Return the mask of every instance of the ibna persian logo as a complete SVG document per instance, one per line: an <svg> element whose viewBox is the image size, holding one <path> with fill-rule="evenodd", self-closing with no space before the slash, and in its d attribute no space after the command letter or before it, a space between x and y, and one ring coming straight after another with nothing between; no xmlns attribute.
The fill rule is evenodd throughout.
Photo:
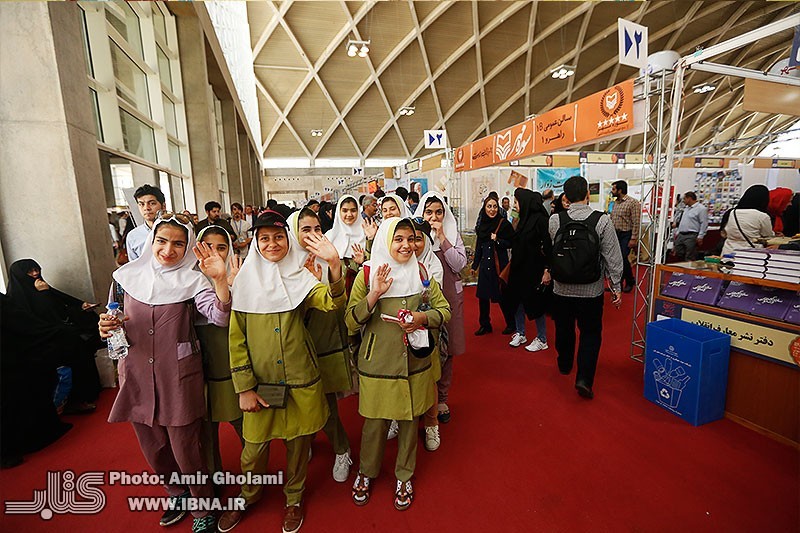
<svg viewBox="0 0 800 533"><path fill-rule="evenodd" d="M104 484L104 472L86 472L76 478L75 473L69 469L63 472L48 471L47 476L47 486L44 490L34 489L32 501L5 501L5 514L39 514L43 520L51 520L55 514L97 514L106 506L106 497L103 491L95 486Z"/></svg>

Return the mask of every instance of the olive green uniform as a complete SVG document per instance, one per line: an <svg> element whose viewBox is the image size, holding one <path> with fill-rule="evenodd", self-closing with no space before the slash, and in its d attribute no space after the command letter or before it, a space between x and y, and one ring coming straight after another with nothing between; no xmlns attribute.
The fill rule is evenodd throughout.
<svg viewBox="0 0 800 533"><path fill-rule="evenodd" d="M439 356L436 350L428 357L418 358L412 355L405 344L403 330L396 324L383 321L380 317L381 313L396 316L400 309L416 310L423 301L420 294L403 297L380 298L371 312L367 300L368 289L362 271L356 277L345 316L346 323L351 333L363 327L362 340L357 360L357 369L359 377L359 412L365 419L362 435L360 472L371 478L377 477L384 452L389 421L397 420L399 425L398 450L395 473L398 480L407 481L414 474L419 416L425 413L437 400L434 387L436 370L430 358ZM441 325L450 318L450 308L437 282L431 279L429 302L431 309L426 312L429 328L436 334Z"/></svg>
<svg viewBox="0 0 800 533"><path fill-rule="evenodd" d="M242 472L265 474L269 455L269 442L274 439L286 440L287 453L287 473L284 491L289 506L299 504L303 494L308 462L308 452L313 435L323 427L329 414L319 370L319 364L313 342L304 324L304 318L309 310L331 311L345 304L344 281L341 279L327 287L320 283L309 292L303 303L293 310L279 313L257 314L232 311L229 338L230 363L234 387L237 393L255 389L259 384L288 385L288 397L285 408L263 408L256 412L244 412L243 433L245 443L241 459ZM259 485L242 485L241 494L248 506L260 498L263 487Z"/></svg>
<svg viewBox="0 0 800 533"><path fill-rule="evenodd" d="M351 353L347 339L347 333L344 321L344 306L333 311L325 312L313 309L308 312L307 319L307 328L313 340L317 355L322 383L330 413L323 429L337 455L346 453L350 448L349 441L338 414L337 397L335 393L352 389ZM341 295L333 294L334 298Z"/></svg>
<svg viewBox="0 0 800 533"><path fill-rule="evenodd" d="M234 388L230 368L228 349L229 329L209 324L195 326L203 357L207 413L203 426L203 441L206 460L210 472L222 472L222 465L219 442L219 422L230 422L243 444L242 433L242 420L243 414L239 406L238 396Z"/></svg>

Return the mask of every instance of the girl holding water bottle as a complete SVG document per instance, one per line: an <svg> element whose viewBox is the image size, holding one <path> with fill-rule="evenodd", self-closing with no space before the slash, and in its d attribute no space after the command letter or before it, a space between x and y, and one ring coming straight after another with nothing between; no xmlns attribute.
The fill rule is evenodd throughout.
<svg viewBox="0 0 800 533"><path fill-rule="evenodd" d="M223 328L228 325L231 302L225 262L215 250L203 243L196 244L191 220L183 214L164 212L155 220L141 257L115 271L110 300L121 300L125 316L122 320L107 314L102 314L99 326L101 337L108 338L113 330L123 327L129 344L128 355L119 362L120 388L109 417L109 422L131 422L143 454L153 470L167 479L174 473L207 473L201 442L202 425L205 408L202 356L193 325L197 312L215 325ZM208 483L188 486L165 484L172 504L159 521L162 526L174 524L187 515L181 503L187 496L213 498L213 487ZM197 533L216 531L216 518L206 511L191 511L194 517L192 532ZM193 268L199 262L199 271Z"/></svg>
<svg viewBox="0 0 800 533"><path fill-rule="evenodd" d="M436 404L434 373L429 354L424 356L414 354L408 345L406 335L420 328L437 329L450 318L450 308L436 281L428 279L425 269L420 267L416 257L415 231L411 220L395 217L383 221L375 236L371 259L356 277L345 316L346 323L351 333L362 329L363 340L358 353L357 366L359 377L359 412L364 418L359 472L352 490L353 502L360 506L368 504L374 479L380 472L390 420L398 420L398 449L395 470L396 479L394 505L397 510L406 510L411 505L414 495L411 479L415 471L418 433L418 418ZM402 324L384 319L398 316L401 310L410 311L413 321ZM428 281L428 311L417 311L423 302L423 281Z"/></svg>

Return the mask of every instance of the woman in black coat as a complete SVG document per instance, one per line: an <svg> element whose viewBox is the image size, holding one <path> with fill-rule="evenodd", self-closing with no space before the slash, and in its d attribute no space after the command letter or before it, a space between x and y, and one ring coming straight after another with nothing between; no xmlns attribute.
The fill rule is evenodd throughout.
<svg viewBox="0 0 800 533"><path fill-rule="evenodd" d="M525 315L530 319L536 319L537 329L537 336L527 348L530 352L547 349L545 321L544 317L545 305L545 291L541 290L543 274L547 267L552 248L548 226L549 214L545 211L542 194L518 187L515 191L515 209L519 214L519 220L512 241L512 252L509 282L505 297L506 313L514 315L516 324L516 333L509 345L516 347L527 342L525 331Z"/></svg>
<svg viewBox="0 0 800 533"><path fill-rule="evenodd" d="M11 306L25 311L51 330L57 332L61 348L59 366L66 366L72 369L73 388L65 412L86 412L94 410L94 402L97 398L101 389L99 377L95 361L95 352L104 345L99 336L97 327L98 315L90 310L91 305L49 286L42 277L40 264L31 259L23 259L13 263L9 269L8 299Z"/></svg>
<svg viewBox="0 0 800 533"><path fill-rule="evenodd" d="M477 296L479 300L479 328L474 334L478 336L491 333L490 302L500 303L501 299L501 291L499 275L509 262L508 253L513 235L513 228L501 212L496 196L489 195L484 202L479 218L479 223L476 229L477 239L475 247L475 255L471 268L473 272L478 274ZM514 332L513 316L506 316L507 327L503 334L508 334Z"/></svg>

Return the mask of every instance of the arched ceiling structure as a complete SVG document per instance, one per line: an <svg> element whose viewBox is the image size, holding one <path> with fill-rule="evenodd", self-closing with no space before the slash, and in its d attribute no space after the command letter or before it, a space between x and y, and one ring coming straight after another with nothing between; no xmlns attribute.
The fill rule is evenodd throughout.
<svg viewBox="0 0 800 533"><path fill-rule="evenodd" d="M350 159L392 158L409 159L428 153L423 147L423 129L446 129L452 147L520 122L525 118L598 91L636 74L635 69L617 64L617 17L623 17L649 27L649 51L674 50L683 55L734 37L800 10L797 2L761 1L532 2L472 1L419 2L410 1L281 1L247 2L265 158ZM681 141L686 148L787 129L798 117L743 111L744 80L695 71L687 74ZM765 70L789 55L792 33L784 32L715 58L715 62ZM349 39L372 41L367 58L347 56L346 45ZM562 64L576 65L576 75L565 80L551 78L550 70ZM614 142L608 149L640 149L641 138ZM718 85L713 93L693 94L690 87L708 81ZM397 112L403 106L415 106L415 114L405 117ZM322 130L322 136L312 136L312 130Z"/></svg>

